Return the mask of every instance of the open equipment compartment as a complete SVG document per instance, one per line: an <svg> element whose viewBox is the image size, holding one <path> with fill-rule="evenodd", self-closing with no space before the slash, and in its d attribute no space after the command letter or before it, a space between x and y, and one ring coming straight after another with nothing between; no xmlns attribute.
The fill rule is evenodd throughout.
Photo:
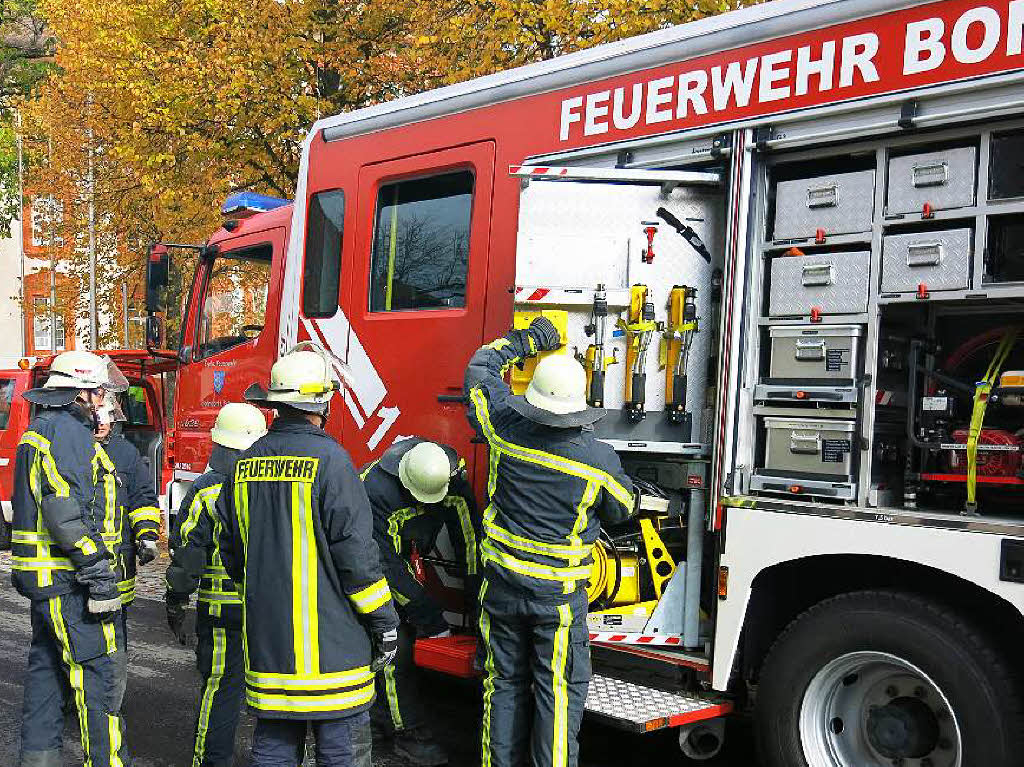
<svg viewBox="0 0 1024 767"><path fill-rule="evenodd" d="M750 395L756 427L748 486L753 493L869 507L916 509L950 513L1010 513L1024 497L1024 305L1024 183L1006 171L1024 161L1024 127L1009 123L995 127L971 126L766 157L761 188L765 196L759 228L762 282L756 359L758 374Z"/></svg>

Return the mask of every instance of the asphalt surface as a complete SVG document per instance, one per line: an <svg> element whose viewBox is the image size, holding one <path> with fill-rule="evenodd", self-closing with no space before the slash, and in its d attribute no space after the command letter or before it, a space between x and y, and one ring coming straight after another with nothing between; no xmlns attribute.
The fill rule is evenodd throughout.
<svg viewBox="0 0 1024 767"><path fill-rule="evenodd" d="M164 608L160 600L166 555L140 575L139 597L131 608L129 623L129 679L124 707L130 749L137 767L188 767L191 763L191 734L196 708L199 681L193 650L176 644L166 627ZM14 767L18 764L22 688L30 636L28 603L10 588L7 553L0 555L0 765ZM479 764L478 726L479 718L479 691L476 684L427 673L424 686L433 696L430 707L433 729L450 752L452 767L474 767ZM581 734L581 767L647 767L651 765L691 764L680 754L674 732L638 736L586 721ZM756 767L749 733L742 722L730 722L724 754L714 760L692 764L741 767ZM81 767L82 759L76 718L68 717L65 730L65 767ZM248 748L253 720L245 713L236 742L235 766L248 766ZM404 764L386 745L374 749L374 767L399 767Z"/></svg>

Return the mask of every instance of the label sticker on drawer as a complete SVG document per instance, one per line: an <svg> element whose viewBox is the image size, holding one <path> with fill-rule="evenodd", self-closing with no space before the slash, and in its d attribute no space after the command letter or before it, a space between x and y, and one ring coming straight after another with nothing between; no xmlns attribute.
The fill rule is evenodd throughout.
<svg viewBox="0 0 1024 767"><path fill-rule="evenodd" d="M943 396L935 396L927 397L928 396L922 398L922 410L927 411L943 411L947 410L948 404L948 398Z"/></svg>
<svg viewBox="0 0 1024 767"><path fill-rule="evenodd" d="M849 350L841 349L827 349L826 354L825 367L826 371L835 372L841 371L847 362L845 356Z"/></svg>
<svg viewBox="0 0 1024 767"><path fill-rule="evenodd" d="M826 439L822 441L822 461L840 463L845 460L845 455L852 451L852 442L848 439Z"/></svg>

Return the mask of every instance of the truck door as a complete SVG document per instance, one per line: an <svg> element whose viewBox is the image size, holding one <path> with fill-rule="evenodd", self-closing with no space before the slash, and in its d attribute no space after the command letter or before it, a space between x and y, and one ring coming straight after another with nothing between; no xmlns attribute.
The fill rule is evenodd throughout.
<svg viewBox="0 0 1024 767"><path fill-rule="evenodd" d="M277 227L221 241L216 253L201 260L195 283L190 322L182 355L187 360L179 372L179 380L190 384L177 387L175 410L175 443L173 449L176 477L188 479L204 470L211 449L208 435L220 407L229 402L239 402L248 384L267 379L270 362L276 358L278 318L275 310L268 311L268 297L280 295L281 259L286 238L284 227Z"/></svg>
<svg viewBox="0 0 1024 767"><path fill-rule="evenodd" d="M358 228L351 267L343 270L344 300L353 333L348 356L360 389L359 377L372 374L379 394L366 411L350 397L344 429L344 441L357 466L371 459L402 436L418 435L450 444L469 461L471 434L460 402L465 364L482 341L483 315L494 160L494 142L481 143L365 166L360 173L357 204ZM362 373L352 356L352 343L357 343L373 365Z"/></svg>

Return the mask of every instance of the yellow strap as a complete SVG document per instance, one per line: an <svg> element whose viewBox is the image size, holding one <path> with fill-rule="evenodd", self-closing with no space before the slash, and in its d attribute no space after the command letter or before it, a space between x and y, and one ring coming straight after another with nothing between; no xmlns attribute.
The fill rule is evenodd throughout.
<svg viewBox="0 0 1024 767"><path fill-rule="evenodd" d="M967 443L967 477L966 484L968 509L973 510L976 506L977 466L977 455L978 441L982 431L990 392L1017 339L1018 329L1009 329L1003 337L986 372L985 378L977 383L974 395L972 412Z"/></svg>

